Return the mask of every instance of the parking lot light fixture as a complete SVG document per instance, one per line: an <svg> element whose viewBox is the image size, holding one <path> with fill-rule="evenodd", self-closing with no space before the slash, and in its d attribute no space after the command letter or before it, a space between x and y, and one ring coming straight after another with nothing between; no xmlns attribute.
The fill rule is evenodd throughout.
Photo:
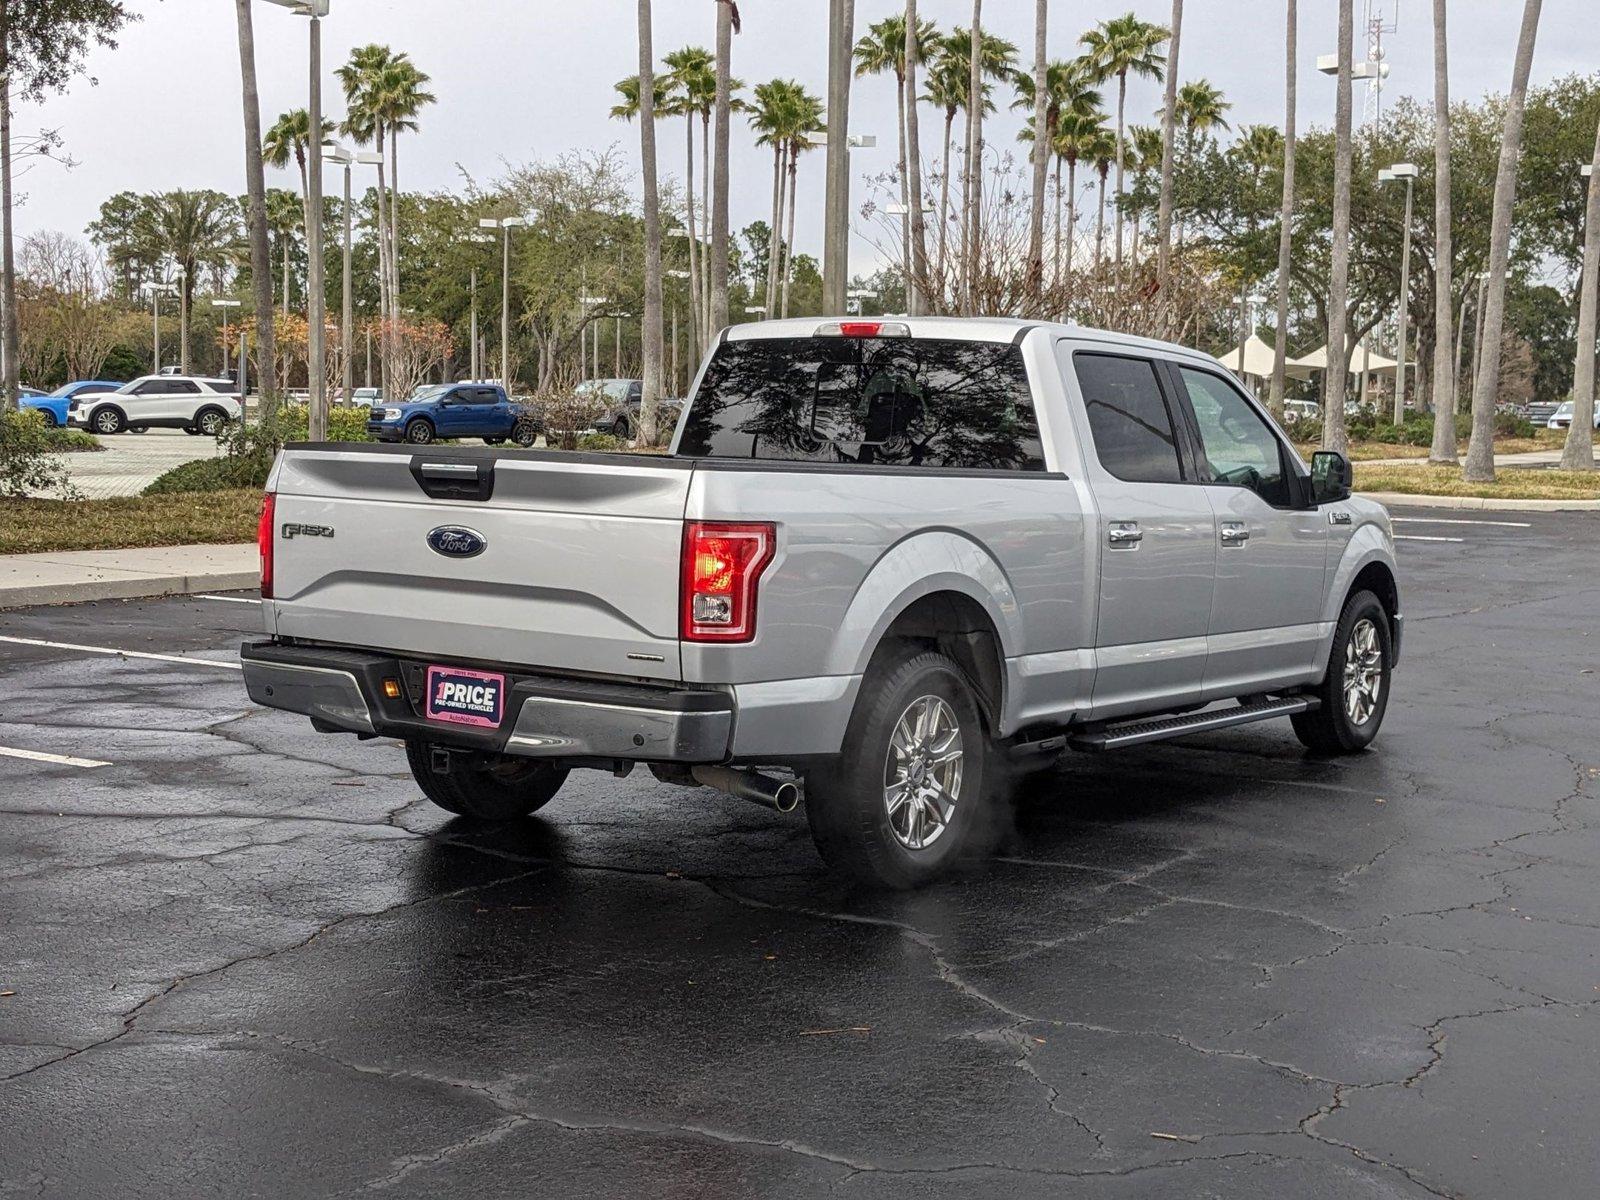
<svg viewBox="0 0 1600 1200"><path fill-rule="evenodd" d="M223 354L223 375L230 375L229 362L230 341L229 328L229 309L241 307L242 301L235 299L223 299L215 298L210 301L213 307L221 310L223 321L223 333L221 342Z"/></svg>
<svg viewBox="0 0 1600 1200"><path fill-rule="evenodd" d="M152 374L160 374L161 368L159 297L163 294L173 295L174 289L168 284L148 281L140 285L140 292L150 295L152 301L153 339Z"/></svg>
<svg viewBox="0 0 1600 1200"><path fill-rule="evenodd" d="M479 227L501 230L503 249L501 347L501 368L502 384L508 397L512 391L511 374L509 368L509 321L510 229L528 225L528 219L519 215L500 218L480 218Z"/></svg>

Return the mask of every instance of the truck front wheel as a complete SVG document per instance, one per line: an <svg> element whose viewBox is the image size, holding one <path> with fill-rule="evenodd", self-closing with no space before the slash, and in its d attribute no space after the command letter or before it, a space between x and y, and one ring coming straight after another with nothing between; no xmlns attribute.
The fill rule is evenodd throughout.
<svg viewBox="0 0 1600 1200"><path fill-rule="evenodd" d="M830 866L871 886L906 890L930 882L980 843L989 817L984 800L989 740L971 690L958 666L943 654L907 646L874 664L864 681L838 760L810 778L805 809L818 850Z"/></svg>
<svg viewBox="0 0 1600 1200"><path fill-rule="evenodd" d="M1389 697L1392 655L1390 622L1379 599L1369 591L1359 591L1347 599L1335 632L1325 679L1313 692L1322 702L1315 711L1295 715L1290 719L1298 739L1309 749L1319 754L1348 754L1364 749L1376 736L1383 721Z"/></svg>
<svg viewBox="0 0 1600 1200"><path fill-rule="evenodd" d="M518 756L451 753L442 764L433 744L417 739L406 741L407 758L415 780L428 799L449 812L482 821L497 822L515 820L539 810L555 796L568 774L566 769Z"/></svg>

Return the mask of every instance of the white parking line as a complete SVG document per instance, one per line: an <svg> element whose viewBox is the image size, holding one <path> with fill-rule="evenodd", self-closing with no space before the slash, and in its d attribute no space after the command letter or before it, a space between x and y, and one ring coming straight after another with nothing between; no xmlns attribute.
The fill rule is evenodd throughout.
<svg viewBox="0 0 1600 1200"><path fill-rule="evenodd" d="M1458 525L1477 525L1516 528L1532 528L1531 523L1506 521L1440 518L1417 518L1393 517L1393 523L1416 523Z"/></svg>
<svg viewBox="0 0 1600 1200"><path fill-rule="evenodd" d="M1407 535L1395 534L1395 540L1405 540L1431 542L1456 543L1463 543L1466 539L1459 537L1416 535Z"/></svg>
<svg viewBox="0 0 1600 1200"><path fill-rule="evenodd" d="M0 746L0 756L4 756L33 761L84 768L96 768L113 765L110 763L101 761Z"/></svg>
<svg viewBox="0 0 1600 1200"><path fill-rule="evenodd" d="M223 602L255 604L261 603L260 598L250 597L237 597L203 594L196 597L200 599Z"/></svg>
<svg viewBox="0 0 1600 1200"><path fill-rule="evenodd" d="M28 645L121 657L171 662L189 665L200 665L235 670L243 670L240 663L93 646L11 636L0 636L0 642Z"/></svg>

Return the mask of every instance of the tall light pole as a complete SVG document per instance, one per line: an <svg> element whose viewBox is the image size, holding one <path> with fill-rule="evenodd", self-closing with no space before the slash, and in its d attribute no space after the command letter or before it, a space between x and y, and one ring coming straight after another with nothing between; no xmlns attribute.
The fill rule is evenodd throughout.
<svg viewBox="0 0 1600 1200"><path fill-rule="evenodd" d="M223 321L223 331L221 341L223 356L223 375L230 375L229 364L229 354L230 348L228 314L230 309L241 307L242 301L235 299L212 299L211 303L213 307L221 310Z"/></svg>
<svg viewBox="0 0 1600 1200"><path fill-rule="evenodd" d="M159 296L164 293L171 294L173 290L169 284L146 282L140 285L140 291L150 295L152 302L152 327L153 335L152 374L160 375L161 363L159 309Z"/></svg>
<svg viewBox="0 0 1600 1200"><path fill-rule="evenodd" d="M352 248L353 226L352 197L352 170L355 160L355 154L347 148L328 141L328 158L343 167L342 312L341 325L342 379L343 399L347 406L353 403L353 329Z"/></svg>
<svg viewBox="0 0 1600 1200"><path fill-rule="evenodd" d="M525 217L512 216L503 218L484 218L479 221L480 227L501 229L503 249L501 337L501 365L502 384L509 398L511 391L511 375L509 365L509 327L510 229L528 224Z"/></svg>
<svg viewBox="0 0 1600 1200"><path fill-rule="evenodd" d="M1405 412L1406 362L1408 330L1409 277L1414 183L1419 173L1415 164L1403 161L1379 172L1379 182L1405 181L1405 195L1401 273L1398 319L1398 348L1393 416L1395 425L1403 424Z"/></svg>
<svg viewBox="0 0 1600 1200"><path fill-rule="evenodd" d="M878 138L872 134L851 134L847 133L849 85L848 77L852 38L854 0L833 0L841 5L844 24L833 28L832 33L846 38L840 47L830 46L830 117L836 110L847 114L843 123L830 120L828 132L823 136L810 135L805 139L808 145L827 148L825 211L824 279L823 305L825 311L835 313L846 306L849 276L850 206L852 150L876 148ZM842 90L843 104L837 104L834 51L839 53L845 75Z"/></svg>
<svg viewBox="0 0 1600 1200"><path fill-rule="evenodd" d="M380 315L380 351L379 356L381 391L386 400L389 395L389 365L387 321L389 314L381 299L387 296L387 289L384 279L384 255L381 243L381 213L383 198L380 190L376 197L377 208L374 214L374 235L379 241L376 263L379 275ZM374 152L357 152L354 159L357 164L375 167L381 175L386 162L384 154ZM372 388L372 333L369 320L365 333L366 368L365 373L365 387Z"/></svg>
<svg viewBox="0 0 1600 1200"><path fill-rule="evenodd" d="M307 182L308 244L308 385L310 396L307 437L314 442L327 440L328 414L325 372L325 288L322 239L322 182L321 19L329 14L331 0L268 0L309 19L309 124Z"/></svg>
<svg viewBox="0 0 1600 1200"><path fill-rule="evenodd" d="M477 296L478 269L475 260L470 269L469 293L470 297L470 333L471 343L469 357L469 369L472 379L476 382L482 379L479 351L479 330ZM467 235L466 241L476 244L491 244L494 240L492 235L479 233Z"/></svg>

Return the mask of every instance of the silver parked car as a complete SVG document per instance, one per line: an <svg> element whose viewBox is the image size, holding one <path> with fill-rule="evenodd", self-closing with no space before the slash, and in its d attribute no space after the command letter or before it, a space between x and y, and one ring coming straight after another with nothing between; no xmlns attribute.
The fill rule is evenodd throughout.
<svg viewBox="0 0 1600 1200"><path fill-rule="evenodd" d="M1372 742L1384 718L1403 628L1391 525L1380 505L1351 496L1349 462L1332 452L1303 463L1284 434L1216 359L1183 347L1039 321L923 319L770 322L733 327L720 338L667 456L365 446L286 448L272 472L260 527L266 638L243 647L245 684L256 702L309 715L316 730L403 739L416 782L441 807L478 820L516 819L548 803L572 769L649 770L670 784L706 785L789 812L802 801L818 848L834 867L881 887L920 885L984 842L997 774L1072 750L1101 751L1286 716L1302 742L1320 754L1358 751Z"/></svg>

